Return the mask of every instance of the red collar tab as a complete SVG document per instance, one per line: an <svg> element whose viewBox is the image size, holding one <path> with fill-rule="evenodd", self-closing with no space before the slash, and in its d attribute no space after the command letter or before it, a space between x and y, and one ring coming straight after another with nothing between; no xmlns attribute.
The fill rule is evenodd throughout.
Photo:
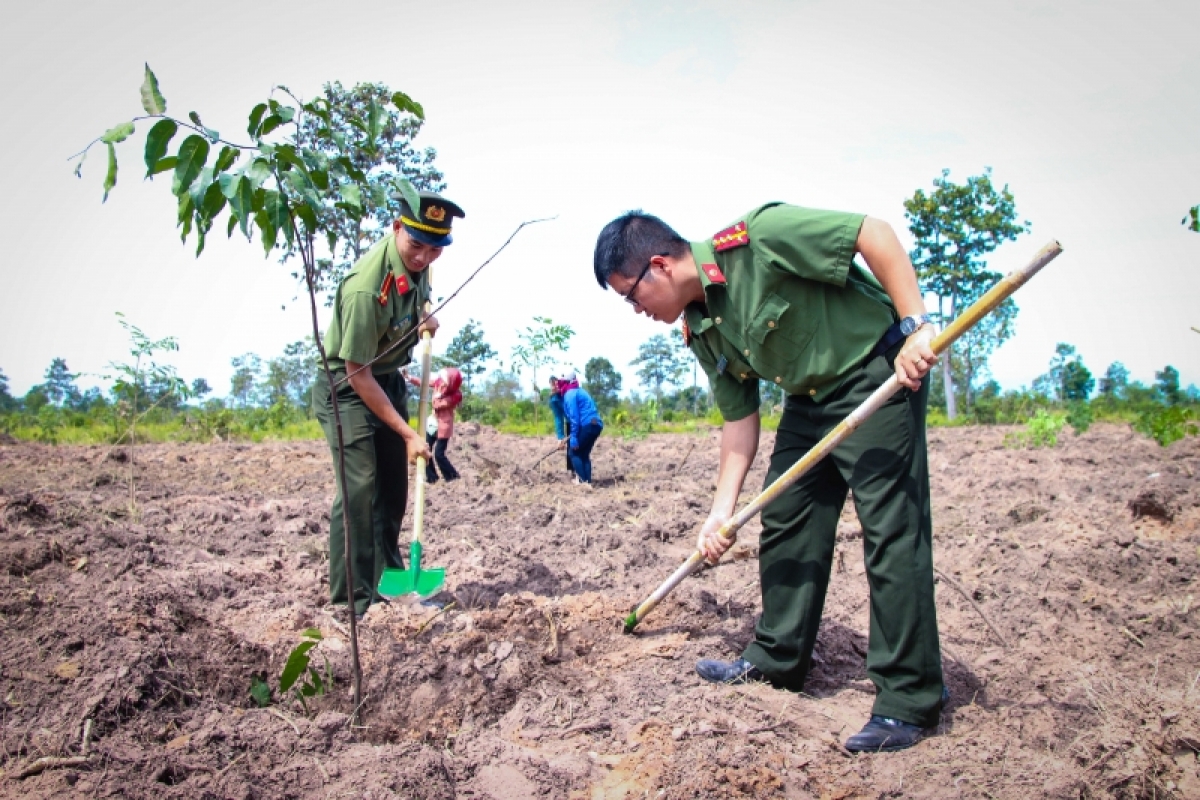
<svg viewBox="0 0 1200 800"><path fill-rule="evenodd" d="M693 336L689 326L688 325L686 318L682 319L682 336L686 346L690 346Z"/></svg>
<svg viewBox="0 0 1200 800"><path fill-rule="evenodd" d="M380 291L379 298L379 303L384 306L388 303L390 291L395 288L397 295L403 295L408 293L412 288L406 274L397 278L393 273L389 272L386 277Z"/></svg>
<svg viewBox="0 0 1200 800"><path fill-rule="evenodd" d="M726 279L724 275L717 265L713 263L706 263L702 265L703 271L712 283L722 284L726 284Z"/></svg>
<svg viewBox="0 0 1200 800"><path fill-rule="evenodd" d="M744 245L749 244L749 240L745 222L738 223L734 226L721 231L714 236L712 242L716 252L720 252Z"/></svg>

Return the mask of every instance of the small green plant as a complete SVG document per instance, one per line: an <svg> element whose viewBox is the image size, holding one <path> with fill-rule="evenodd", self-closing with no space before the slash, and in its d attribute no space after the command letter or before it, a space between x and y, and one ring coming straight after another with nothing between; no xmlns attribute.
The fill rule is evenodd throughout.
<svg viewBox="0 0 1200 800"><path fill-rule="evenodd" d="M1067 423L1067 414L1052 414L1040 408L1027 424L1025 430L1008 434L1005 439L1006 446L1016 448L1032 448L1053 447L1057 446L1059 433Z"/></svg>
<svg viewBox="0 0 1200 800"><path fill-rule="evenodd" d="M1192 408L1181 406L1158 406L1144 411L1139 414L1134 426L1135 430L1152 438L1164 447L1187 436L1200 435L1200 427L1196 420L1196 415Z"/></svg>
<svg viewBox="0 0 1200 800"><path fill-rule="evenodd" d="M1065 419L1067 424L1071 426L1077 436L1078 435L1086 432L1094 421L1094 413L1089 403L1085 401L1076 401L1069 404L1067 414Z"/></svg>
<svg viewBox="0 0 1200 800"><path fill-rule="evenodd" d="M307 703L308 698L324 695L333 688L333 675L328 659L324 658L324 669L322 674L312 665L310 651L324 638L318 628L309 628L301 633L302 640L289 654L279 679L278 694L283 697L290 694L301 703L306 714L310 713ZM273 693L264 675L252 675L250 690L251 697L260 708L272 704Z"/></svg>

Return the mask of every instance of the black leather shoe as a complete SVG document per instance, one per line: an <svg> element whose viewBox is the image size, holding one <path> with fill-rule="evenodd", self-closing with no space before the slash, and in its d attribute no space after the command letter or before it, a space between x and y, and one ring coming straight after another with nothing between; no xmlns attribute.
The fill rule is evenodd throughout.
<svg viewBox="0 0 1200 800"><path fill-rule="evenodd" d="M869 721L860 732L848 738L845 744L846 749L852 752L888 752L901 750L913 746L923 738L925 731L922 727L895 719L872 714Z"/></svg>
<svg viewBox="0 0 1200 800"><path fill-rule="evenodd" d="M739 658L731 662L709 659L702 659L697 662L695 668L698 675L705 680L716 683L735 684L764 681L765 677L759 669L745 659Z"/></svg>

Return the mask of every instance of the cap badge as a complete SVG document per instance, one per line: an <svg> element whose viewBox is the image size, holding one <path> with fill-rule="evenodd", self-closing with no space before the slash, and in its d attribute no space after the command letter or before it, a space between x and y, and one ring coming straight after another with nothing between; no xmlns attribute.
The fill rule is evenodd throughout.
<svg viewBox="0 0 1200 800"><path fill-rule="evenodd" d="M440 222L444 221L446 214L446 210L440 206L432 205L426 209L424 216L429 220L435 222Z"/></svg>
<svg viewBox="0 0 1200 800"><path fill-rule="evenodd" d="M714 236L712 241L716 252L720 252L744 245L749 244L749 240L745 222L743 221L731 227L721 231Z"/></svg>

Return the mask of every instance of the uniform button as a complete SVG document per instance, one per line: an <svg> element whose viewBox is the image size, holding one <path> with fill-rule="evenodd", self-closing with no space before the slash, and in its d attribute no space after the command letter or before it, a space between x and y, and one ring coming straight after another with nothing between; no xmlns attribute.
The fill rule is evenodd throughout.
<svg viewBox="0 0 1200 800"><path fill-rule="evenodd" d="M778 376L775 378L775 382L778 384L780 384L782 382L782 378Z"/></svg>
<svg viewBox="0 0 1200 800"><path fill-rule="evenodd" d="M814 397L817 392L818 391L814 388L809 390L809 395Z"/></svg>
<svg viewBox="0 0 1200 800"><path fill-rule="evenodd" d="M748 376L748 375L749 374L744 372L740 374L741 379L745 380Z"/></svg>
<svg viewBox="0 0 1200 800"><path fill-rule="evenodd" d="M722 322L722 318L718 316L718 317L715 318L715 323L717 324L721 324Z"/></svg>
<svg viewBox="0 0 1200 800"><path fill-rule="evenodd" d="M768 323L768 327L770 328L774 328L775 326L775 322L773 321L769 321Z"/></svg>
<svg viewBox="0 0 1200 800"><path fill-rule="evenodd" d="M749 356L751 353L752 352L748 349L745 349L744 351L744 355Z"/></svg>

